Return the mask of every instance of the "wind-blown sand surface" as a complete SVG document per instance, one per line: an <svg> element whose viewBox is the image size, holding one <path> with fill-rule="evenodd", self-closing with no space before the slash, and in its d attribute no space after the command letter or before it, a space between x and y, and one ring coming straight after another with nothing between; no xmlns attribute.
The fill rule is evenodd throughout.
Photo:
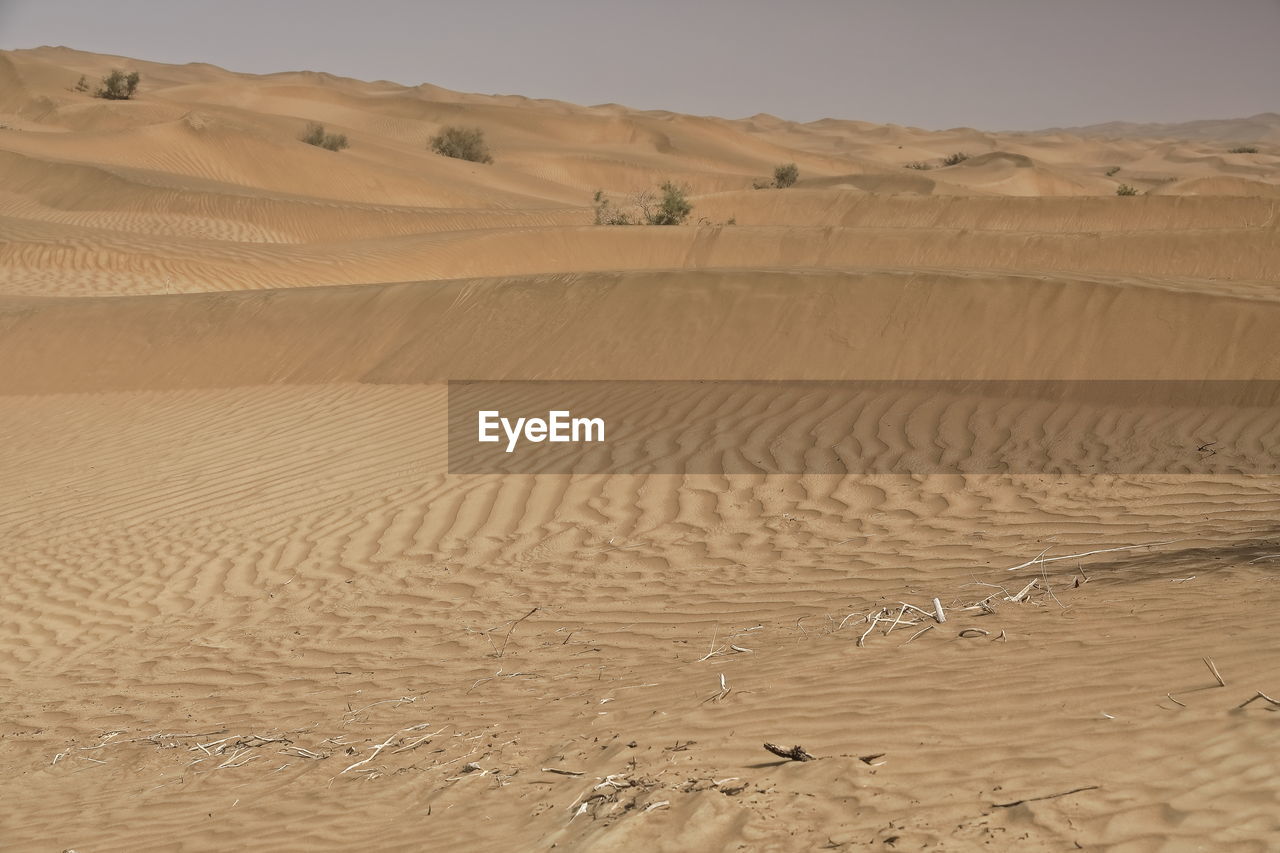
<svg viewBox="0 0 1280 853"><path fill-rule="evenodd" d="M1257 691L1280 699L1276 630L1280 557L1280 426L1262 380L1280 381L1280 147L1262 134L1259 154L1227 154L1245 121L1160 140L1123 133L929 131L848 121L728 120L362 82L309 72L254 76L44 48L0 55L0 696L0 848L18 850L650 850L977 849L1270 850L1280 842L1279 714ZM854 432L869 443L887 428L915 451L942 435L1032 448L1073 423L1064 473L461 475L446 472L446 382L452 379L761 380L1219 380L1211 408L1166 408L1156 394L1105 400L1085 381L1054 404L972 395L933 401L890 390ZM672 178L690 186L696 225L623 228L591 225L594 190L622 196ZM1153 422L1186 443L1158 474L1084 475L1092 446ZM487 167L432 155L426 140L452 122L484 127L497 161ZM137 100L108 103L71 90L117 66L143 73ZM296 140L310 119L351 137L351 149L333 154ZM750 187L793 160L802 180L787 191ZM804 746L818 761L782 761L763 742ZM961 150L972 158L951 168L904 169ZM748 447L759 438L728 420L722 440ZM1148 194L1116 198L1120 182Z"/></svg>

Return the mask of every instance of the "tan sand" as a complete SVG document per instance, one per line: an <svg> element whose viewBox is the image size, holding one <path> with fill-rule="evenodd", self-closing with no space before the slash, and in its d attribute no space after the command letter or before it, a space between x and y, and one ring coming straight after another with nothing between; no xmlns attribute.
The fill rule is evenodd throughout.
<svg viewBox="0 0 1280 853"><path fill-rule="evenodd" d="M1280 557L1280 478L1248 474L1275 462L1275 407L1243 390L1205 410L1166 412L1156 393L1115 400L1082 383L1060 404L886 394L903 446L926 451L933 439L1036 443L1071 422L1070 462L1143 416L1185 437L1185 467L1168 474L664 475L459 475L446 472L445 383L451 379L625 379L1280 380L1280 148L1266 136L1258 154L1227 154L1251 120L1146 138L1129 127L1023 134L922 130L849 121L726 120L363 82L308 72L260 77L45 48L0 54L0 579L0 848L8 850L855 850L1273 850L1280 837L1277 708L1280 679L1275 633ZM668 228L593 226L590 197L598 187L618 198L669 179L689 185L697 224ZM425 142L442 124L483 126L497 161L487 167L435 156ZM104 102L70 90L115 66L139 69L144 83L135 102ZM309 119L350 136L352 148L335 154L296 141ZM794 160L802 180L788 191L750 188ZM818 761L785 761L762 743L802 747ZM904 169L958 151L971 158L948 168ZM758 435L728 427L724 442L757 448ZM884 420L850 427L865 442L879 440ZM978 407L1003 423L974 431ZM1121 182L1150 194L1116 198Z"/></svg>

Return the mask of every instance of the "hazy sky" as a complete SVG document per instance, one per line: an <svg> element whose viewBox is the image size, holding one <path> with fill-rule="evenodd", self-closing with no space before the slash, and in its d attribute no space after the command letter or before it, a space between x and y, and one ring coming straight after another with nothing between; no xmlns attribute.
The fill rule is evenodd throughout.
<svg viewBox="0 0 1280 853"><path fill-rule="evenodd" d="M0 0L0 48L52 44L165 62L206 61L238 71L320 70L358 78L434 84L469 92L506 93L736 117L765 112L800 121L829 116L939 128L965 125L991 129L1025 129L1116 120L1165 121L1244 116L1280 108L1280 0L797 0L787 3L758 0L535 0L436 2L429 0L83 0Z"/></svg>

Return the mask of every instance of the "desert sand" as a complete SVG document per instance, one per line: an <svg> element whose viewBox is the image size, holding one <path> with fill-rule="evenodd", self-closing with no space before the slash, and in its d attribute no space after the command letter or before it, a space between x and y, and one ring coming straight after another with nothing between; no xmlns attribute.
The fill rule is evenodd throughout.
<svg viewBox="0 0 1280 853"><path fill-rule="evenodd" d="M734 120L351 80L311 71L260 76L42 48L0 53L0 842L4 850L1127 850L1270 850L1280 844L1280 707L1280 667L1276 634L1280 589L1280 427L1264 382L1280 379L1280 116L1173 127L1118 125L1028 133L918 129L830 119L801 125L764 115ZM451 379L1082 380L1079 401L978 400L1031 448L1080 406L1093 407L1080 441L1121 430L1135 412L1173 428L1186 451L1158 473L1088 474L1082 449L1063 473L456 475L446 470L446 384ZM683 227L595 226L592 193L621 198L667 180L686 184L695 210ZM1157 399L1088 399L1089 380L1238 380L1239 395L1166 415ZM927 447L967 402L889 399L904 446ZM491 166L437 156L426 141L447 124L481 126L495 155ZM74 89L116 67L142 73L138 97L113 103ZM310 120L350 137L348 150L329 152L297 140ZM796 162L801 180L789 189L752 189L782 163ZM813 762L772 756L763 743L803 747ZM970 429L974 452L993 436Z"/></svg>

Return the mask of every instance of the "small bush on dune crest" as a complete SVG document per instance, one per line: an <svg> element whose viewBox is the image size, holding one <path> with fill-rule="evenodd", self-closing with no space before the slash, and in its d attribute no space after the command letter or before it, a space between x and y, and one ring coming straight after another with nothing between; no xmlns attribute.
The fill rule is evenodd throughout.
<svg viewBox="0 0 1280 853"><path fill-rule="evenodd" d="M630 198L631 212L614 206L601 189L597 190L593 198L596 225L679 225L685 223L692 211L692 204L688 201L685 188L668 181L660 186L660 195L650 191L634 192Z"/></svg>
<svg viewBox="0 0 1280 853"><path fill-rule="evenodd" d="M944 158L943 163L947 167L956 165L969 159L969 155L963 152L956 152Z"/></svg>
<svg viewBox="0 0 1280 853"><path fill-rule="evenodd" d="M1253 154L1258 153L1259 149L1253 146L1241 146L1230 149L1228 153L1237 154Z"/></svg>
<svg viewBox="0 0 1280 853"><path fill-rule="evenodd" d="M491 164L493 160L481 129L452 126L447 126L442 129L440 134L431 138L430 147L434 152L443 156L480 163Z"/></svg>
<svg viewBox="0 0 1280 853"><path fill-rule="evenodd" d="M1138 192L1136 188L1126 184L1121 184L1116 191L1116 196L1136 196Z"/></svg>
<svg viewBox="0 0 1280 853"><path fill-rule="evenodd" d="M595 214L595 225L629 225L634 224L630 216L624 211L612 206L610 200L604 196L603 190L597 190L593 198Z"/></svg>
<svg viewBox="0 0 1280 853"><path fill-rule="evenodd" d="M345 134L332 134L326 133L324 125L312 122L308 124L307 132L299 139L307 144L323 148L332 151L340 151L350 146Z"/></svg>
<svg viewBox="0 0 1280 853"><path fill-rule="evenodd" d="M687 199L684 189L668 181L661 186L661 197L653 211L645 210L645 219L647 224L654 225L679 225L684 223L692 211L692 205Z"/></svg>
<svg viewBox="0 0 1280 853"><path fill-rule="evenodd" d="M101 87L94 92L94 97L111 100L127 100L133 97L140 81L140 75L137 71L126 74L119 70L112 70L109 74L103 77Z"/></svg>
<svg viewBox="0 0 1280 853"><path fill-rule="evenodd" d="M752 188L758 190L776 188L787 188L793 186L799 178L799 171L796 163L780 164L774 168L773 181L757 180L753 181Z"/></svg>
<svg viewBox="0 0 1280 853"><path fill-rule="evenodd" d="M931 165L922 161L913 161L905 164L904 168L924 171L932 169Z"/></svg>

